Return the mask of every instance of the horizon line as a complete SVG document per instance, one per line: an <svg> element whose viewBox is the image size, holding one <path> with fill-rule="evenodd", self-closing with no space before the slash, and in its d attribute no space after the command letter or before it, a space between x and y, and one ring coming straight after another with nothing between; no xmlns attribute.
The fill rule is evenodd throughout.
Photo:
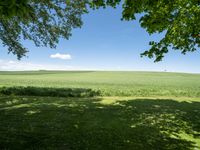
<svg viewBox="0 0 200 150"><path fill-rule="evenodd" d="M84 72L146 72L161 73L177 73L192 74L200 74L200 72L186 72L182 71L184 72L180 71L166 71L150 70L110 70L104 69L106 70L102 69L83 69L77 70L79 69L75 70L58 70L60 69L56 70L52 69L53 70L49 69L39 69L37 70L0 70L0 72L35 72L50 71L54 72L52 71L63 72L77 72L75 71Z"/></svg>

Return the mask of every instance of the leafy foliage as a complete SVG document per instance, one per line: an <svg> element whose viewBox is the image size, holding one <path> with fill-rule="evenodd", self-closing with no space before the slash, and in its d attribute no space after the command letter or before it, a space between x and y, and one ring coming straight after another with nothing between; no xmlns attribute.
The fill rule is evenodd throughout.
<svg viewBox="0 0 200 150"><path fill-rule="evenodd" d="M142 14L140 21L141 27L145 28L149 34L157 33L161 33L161 32L165 33L165 37L158 42L152 41L148 44L152 47L141 55L143 56L147 56L151 58L155 57L155 61L160 61L164 56L164 54L168 52L169 48L176 50L180 50L184 54L187 52L192 52L196 50L200 47L200 0L140 0L125 0L123 3L123 11L122 20L136 20L135 14ZM116 5L120 3L120 0L99 0L93 2L93 8L105 7L107 5L115 7Z"/></svg>
<svg viewBox="0 0 200 150"><path fill-rule="evenodd" d="M16 55L19 59L26 54L27 50L21 43L22 39L29 40L33 41L36 46L50 46L51 48L55 48L58 42L60 37L67 39L71 36L71 29L74 28L80 27L82 24L81 18L81 14L86 13L85 5L84 1L71 1L67 3L66 0L8 0L10 1L4 0L0 0L0 39L3 43L4 46L8 46L8 51Z"/></svg>
<svg viewBox="0 0 200 150"><path fill-rule="evenodd" d="M87 10L88 6L95 9L108 6L115 7L121 4L123 5L122 20L136 20L135 14L142 14L140 20L141 27L145 28L149 34L158 33L165 33L164 37L159 41L152 41L149 43L150 49L145 51L141 56L147 56L150 58L155 58L155 61L160 61L169 50L170 49L179 50L184 54L195 51L200 47L200 0L146 0L124 0L122 3L122 0L50 0L0 0L0 39L4 45L8 46L8 50L14 54L16 54L19 59L27 53L27 49L22 46L21 39L33 41L36 46L49 46L53 49L58 42L60 37L67 39L70 37L72 28L81 27L82 23L81 19L81 15L88 12Z"/></svg>

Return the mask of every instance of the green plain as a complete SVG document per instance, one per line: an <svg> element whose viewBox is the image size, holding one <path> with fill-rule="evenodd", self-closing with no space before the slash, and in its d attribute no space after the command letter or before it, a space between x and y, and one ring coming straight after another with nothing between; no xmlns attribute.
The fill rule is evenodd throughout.
<svg viewBox="0 0 200 150"><path fill-rule="evenodd" d="M117 150L196 150L200 149L200 74L169 73L149 72L99 72L89 71L85 72L39 71L32 71L30 72L0 72L0 88L13 87L9 89L11 94L2 94L0 97L0 149L10 149L55 150ZM88 97L81 97L75 93L81 90L73 90L69 92L76 92L64 95L70 97L62 97L63 91L66 87L68 93L69 89L91 89L91 91L98 91L99 95L91 95ZM28 89L21 87L31 87L34 91L23 95L19 94ZM51 96L45 95L45 92L52 92L59 91L60 95L51 94Z"/></svg>
<svg viewBox="0 0 200 150"><path fill-rule="evenodd" d="M102 96L140 96L147 97L155 96L159 96L190 97L200 97L200 74L169 73L149 72L94 72L90 71L86 72L74 71L75 72L49 71L39 71L37 72L0 72L0 86L24 86L45 87L62 88L60 87L71 88L84 88L96 90L100 91Z"/></svg>

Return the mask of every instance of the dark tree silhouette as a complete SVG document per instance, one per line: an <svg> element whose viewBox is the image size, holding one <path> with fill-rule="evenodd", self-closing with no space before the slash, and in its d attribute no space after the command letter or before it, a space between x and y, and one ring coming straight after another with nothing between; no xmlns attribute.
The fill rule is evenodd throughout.
<svg viewBox="0 0 200 150"><path fill-rule="evenodd" d="M0 0L0 38L4 45L8 46L8 51L16 54L19 59L27 53L27 49L22 46L21 41L23 39L27 39L33 41L36 46L49 46L53 49L58 42L60 37L68 39L70 37L72 28L81 27L82 23L81 19L81 15L88 12L88 7L95 9L108 6L115 7L122 4L123 5L122 20L136 20L135 14L141 14L140 23L143 28L150 34L157 33L164 33L164 37L159 41L153 41L149 42L150 48L140 55L155 59L155 61L160 61L169 50L170 49L179 50L184 54L198 50L200 46L200 0L123 0L59 0Z"/></svg>

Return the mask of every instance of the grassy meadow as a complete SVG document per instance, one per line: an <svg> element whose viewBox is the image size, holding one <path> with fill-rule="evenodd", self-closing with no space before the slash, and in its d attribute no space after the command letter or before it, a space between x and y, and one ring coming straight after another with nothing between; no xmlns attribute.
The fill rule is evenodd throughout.
<svg viewBox="0 0 200 150"><path fill-rule="evenodd" d="M200 149L200 74L169 73L151 72L110 72L80 71L29 71L25 72L0 72L0 149L22 149L43 150L47 149L70 150L103 150L183 150L196 150Z"/></svg>
<svg viewBox="0 0 200 150"><path fill-rule="evenodd" d="M71 72L53 71L40 71L36 72L0 72L0 87L26 86L41 87L64 88L78 88L91 89L95 91L99 91L102 96L117 96L148 97L155 96L178 97L200 97L200 74L194 74L172 73L166 73L144 72L91 72L93 71L85 72L80 72L75 71Z"/></svg>

